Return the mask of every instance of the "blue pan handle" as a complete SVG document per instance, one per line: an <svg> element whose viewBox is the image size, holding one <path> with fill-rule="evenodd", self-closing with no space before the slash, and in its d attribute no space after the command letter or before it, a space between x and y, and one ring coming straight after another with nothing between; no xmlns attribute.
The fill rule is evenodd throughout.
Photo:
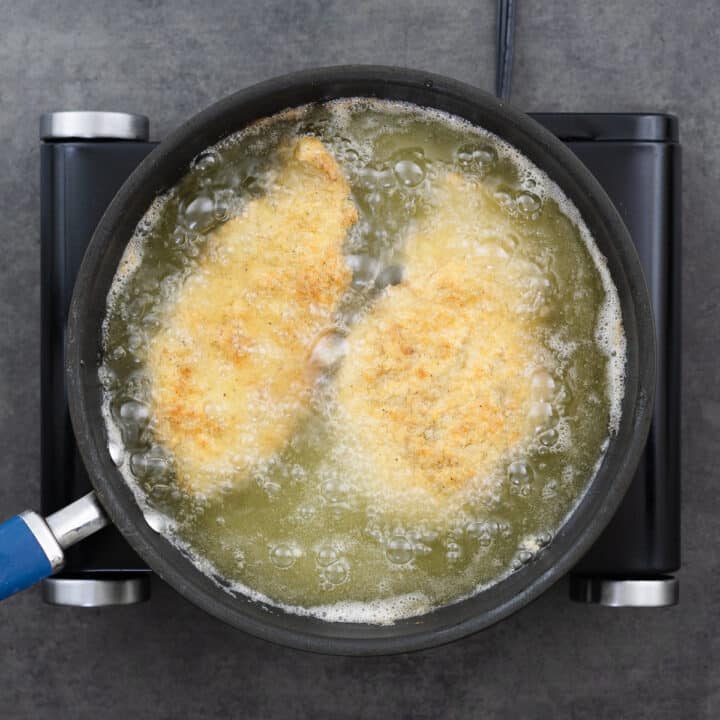
<svg viewBox="0 0 720 720"><path fill-rule="evenodd" d="M92 492L45 519L37 513L30 511L23 512L0 525L0 601L59 571L64 566L64 550L105 526L109 521L95 496Z"/></svg>

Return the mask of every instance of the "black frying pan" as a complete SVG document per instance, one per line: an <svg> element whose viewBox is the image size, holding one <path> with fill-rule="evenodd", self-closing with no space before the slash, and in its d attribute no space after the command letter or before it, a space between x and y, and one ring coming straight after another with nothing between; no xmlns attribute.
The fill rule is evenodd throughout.
<svg viewBox="0 0 720 720"><path fill-rule="evenodd" d="M351 66L305 71L264 82L230 96L189 120L156 148L125 182L97 227L78 274L69 315L66 351L66 365L69 402L77 442L100 504L87 497L74 510L61 511L46 522L34 513L25 513L0 526L0 598L60 568L63 548L104 523L103 508L131 545L158 575L199 607L234 626L269 640L308 650L342 654L377 654L407 651L448 642L491 625L531 601L574 566L603 530L624 496L643 448L650 421L655 382L655 339L651 306L640 263L627 230L605 192L574 154L532 119L482 91L440 76L408 70L368 66ZM610 441L604 460L584 497L548 547L516 572L474 597L389 626L337 623L291 614L227 592L200 571L181 552L150 527L109 454L98 373L106 298L120 259L137 224L155 197L175 185L198 153L254 121L294 106L337 98L360 96L405 101L451 113L481 126L511 143L547 174L576 205L604 256L619 294L627 343L626 385L620 429ZM85 524L77 516L77 510L85 513Z"/></svg>

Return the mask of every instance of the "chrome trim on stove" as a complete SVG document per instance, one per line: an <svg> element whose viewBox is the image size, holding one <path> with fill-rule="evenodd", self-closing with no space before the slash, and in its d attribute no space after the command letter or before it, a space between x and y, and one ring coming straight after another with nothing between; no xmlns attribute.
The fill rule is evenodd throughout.
<svg viewBox="0 0 720 720"><path fill-rule="evenodd" d="M70 140L108 140L147 141L149 137L149 120L147 116L132 113L114 112L80 111L61 111L42 114L40 118L40 139L47 141Z"/></svg>
<svg viewBox="0 0 720 720"><path fill-rule="evenodd" d="M148 600L150 593L150 582L148 574L131 578L111 579L63 578L49 578L42 582L42 593L43 599L46 603L55 605L81 607L101 607L117 605L130 605Z"/></svg>
<svg viewBox="0 0 720 720"><path fill-rule="evenodd" d="M33 535L43 551L52 569L53 574L63 567L65 558L64 557L63 549L56 539L45 519L37 513L33 511L25 511L19 515Z"/></svg>
<svg viewBox="0 0 720 720"><path fill-rule="evenodd" d="M78 500L47 517L46 522L62 548L66 548L82 540L108 524L109 522L93 491Z"/></svg>
<svg viewBox="0 0 720 720"><path fill-rule="evenodd" d="M679 584L676 578L668 576L654 578L632 579L613 579L607 578L572 576L570 582L570 597L574 601L601 605L609 607L640 607L645 608L676 606L679 600Z"/></svg>

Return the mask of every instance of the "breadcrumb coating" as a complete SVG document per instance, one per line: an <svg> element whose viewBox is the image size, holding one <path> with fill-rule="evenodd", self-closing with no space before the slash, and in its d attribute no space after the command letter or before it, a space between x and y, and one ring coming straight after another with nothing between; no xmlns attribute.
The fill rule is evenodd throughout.
<svg viewBox="0 0 720 720"><path fill-rule="evenodd" d="M349 335L349 352L337 375L337 400L348 435L369 459L368 480L372 487L407 495L417 493L437 505L454 492L489 476L518 443L531 432L532 373L548 357L538 340L537 317L527 311L528 292L538 283L537 268L515 256L511 222L488 191L479 183L451 174L438 184L430 212L408 233L403 281L387 289Z"/></svg>
<svg viewBox="0 0 720 720"><path fill-rule="evenodd" d="M200 264L178 292L166 314L161 330L150 343L147 365L151 382L155 438L173 453L178 480L189 491L204 496L220 486L246 478L251 468L283 447L309 400L316 372L309 362L309 352L318 335L333 325L335 307L351 281L351 272L344 262L342 246L349 228L357 221L357 211L350 198L350 188L334 158L318 139L306 137L284 151L287 157L276 181L264 197L249 202L240 215L227 221L208 237L206 252Z"/></svg>

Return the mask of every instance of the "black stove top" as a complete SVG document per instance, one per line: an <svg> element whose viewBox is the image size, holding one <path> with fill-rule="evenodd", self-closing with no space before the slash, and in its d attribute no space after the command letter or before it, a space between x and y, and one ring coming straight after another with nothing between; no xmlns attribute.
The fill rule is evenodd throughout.
<svg viewBox="0 0 720 720"><path fill-rule="evenodd" d="M618 209L630 231L644 267L655 311L658 351L658 384L654 417L647 446L631 488L606 531L571 574L571 598L610 605L660 606L677 601L677 582L670 576L680 567L680 478L679 474L680 314L680 153L677 118L654 114L542 114L533 116L567 144L597 177ZM92 489L75 444L66 401L63 372L65 323L76 272L96 224L120 185L156 144L146 141L147 128L134 117L121 134L123 139L108 137L114 131L90 132L83 122L73 130L72 117L46 125L41 152L42 270L42 512L49 515ZM44 599L57 604L97 605L138 600L146 597L148 569L114 527L108 527L67 551L65 570L44 583Z"/></svg>

